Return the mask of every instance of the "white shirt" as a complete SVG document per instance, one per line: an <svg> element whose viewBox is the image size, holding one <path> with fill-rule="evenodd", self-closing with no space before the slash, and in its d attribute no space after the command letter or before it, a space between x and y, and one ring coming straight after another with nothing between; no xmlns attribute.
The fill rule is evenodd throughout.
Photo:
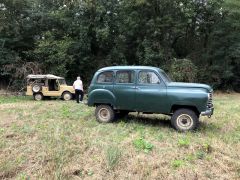
<svg viewBox="0 0 240 180"><path fill-rule="evenodd" d="M83 85L81 80L76 80L73 85L74 89L81 90L83 91Z"/></svg>

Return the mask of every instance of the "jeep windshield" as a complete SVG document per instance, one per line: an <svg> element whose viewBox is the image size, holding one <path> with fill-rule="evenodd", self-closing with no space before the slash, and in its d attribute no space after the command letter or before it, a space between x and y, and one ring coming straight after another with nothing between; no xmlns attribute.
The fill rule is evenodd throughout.
<svg viewBox="0 0 240 180"><path fill-rule="evenodd" d="M162 70L159 69L160 75L161 73L163 80L164 78L164 81L168 83L172 82L171 78Z"/></svg>

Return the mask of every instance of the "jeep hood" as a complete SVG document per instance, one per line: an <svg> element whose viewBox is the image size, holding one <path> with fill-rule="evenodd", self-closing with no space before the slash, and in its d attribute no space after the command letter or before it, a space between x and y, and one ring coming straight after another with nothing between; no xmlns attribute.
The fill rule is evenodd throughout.
<svg viewBox="0 0 240 180"><path fill-rule="evenodd" d="M209 85L197 83L191 83L175 82L171 82L167 84L168 87L172 87L187 88L201 88L205 89L209 91L213 90L212 89Z"/></svg>

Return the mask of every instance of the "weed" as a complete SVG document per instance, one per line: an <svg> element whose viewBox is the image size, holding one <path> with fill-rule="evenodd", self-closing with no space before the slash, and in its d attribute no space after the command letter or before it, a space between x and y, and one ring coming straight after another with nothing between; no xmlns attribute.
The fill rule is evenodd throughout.
<svg viewBox="0 0 240 180"><path fill-rule="evenodd" d="M164 138L164 134L163 133L159 133L157 136L157 140L160 141L162 141Z"/></svg>
<svg viewBox="0 0 240 180"><path fill-rule="evenodd" d="M61 109L62 116L65 118L69 118L71 115L71 114L70 110L68 106L64 105Z"/></svg>
<svg viewBox="0 0 240 180"><path fill-rule="evenodd" d="M199 159L205 159L203 158L207 155L206 154L204 151L200 150L198 150L196 154L196 158Z"/></svg>
<svg viewBox="0 0 240 180"><path fill-rule="evenodd" d="M236 173L238 178L240 178L240 167L238 167Z"/></svg>
<svg viewBox="0 0 240 180"><path fill-rule="evenodd" d="M113 169L118 163L121 157L121 153L120 149L116 146L111 146L107 148L106 153L106 157L109 169Z"/></svg>
<svg viewBox="0 0 240 180"><path fill-rule="evenodd" d="M152 150L154 146L149 142L148 142L143 138L137 138L139 139L135 139L133 142L133 143L136 149L137 148L138 150L142 150L146 153L147 153Z"/></svg>
<svg viewBox="0 0 240 180"><path fill-rule="evenodd" d="M171 163L173 168L178 168L184 165L184 161L182 160L173 160L172 163Z"/></svg>
<svg viewBox="0 0 240 180"><path fill-rule="evenodd" d="M93 171L89 171L87 172L88 176L91 176L95 173Z"/></svg>
<svg viewBox="0 0 240 180"><path fill-rule="evenodd" d="M207 153L211 153L212 151L212 146L208 143L203 143L202 148L201 148L203 152Z"/></svg>
<svg viewBox="0 0 240 180"><path fill-rule="evenodd" d="M185 147L185 148L189 147L190 143L190 140L187 138L182 138L178 140L178 145L181 147Z"/></svg>

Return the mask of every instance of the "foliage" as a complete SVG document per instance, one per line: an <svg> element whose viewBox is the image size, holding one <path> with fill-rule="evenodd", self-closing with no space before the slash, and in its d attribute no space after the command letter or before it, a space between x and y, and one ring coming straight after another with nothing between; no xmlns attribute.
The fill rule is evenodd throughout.
<svg viewBox="0 0 240 180"><path fill-rule="evenodd" d="M87 0L66 1L62 0L2 0L0 4L0 78L11 82L22 81L26 73L49 73L65 76L69 82L73 81L77 75L81 75L86 85L90 82L94 72L101 67L115 65L146 65L157 66L171 73L176 80L191 82L202 82L209 83L217 89L231 89L239 91L240 67L240 37L239 32L240 4L239 0L212 0L204 1L170 0L102 0L97 1ZM40 71L33 72L29 69L21 76L16 75L18 66L29 63L38 64ZM10 72L4 66L13 67Z"/></svg>
<svg viewBox="0 0 240 180"><path fill-rule="evenodd" d="M197 69L195 65L190 61L192 60L184 59L174 59L172 64L170 68L170 74L175 81L190 82L194 82L196 79Z"/></svg>

